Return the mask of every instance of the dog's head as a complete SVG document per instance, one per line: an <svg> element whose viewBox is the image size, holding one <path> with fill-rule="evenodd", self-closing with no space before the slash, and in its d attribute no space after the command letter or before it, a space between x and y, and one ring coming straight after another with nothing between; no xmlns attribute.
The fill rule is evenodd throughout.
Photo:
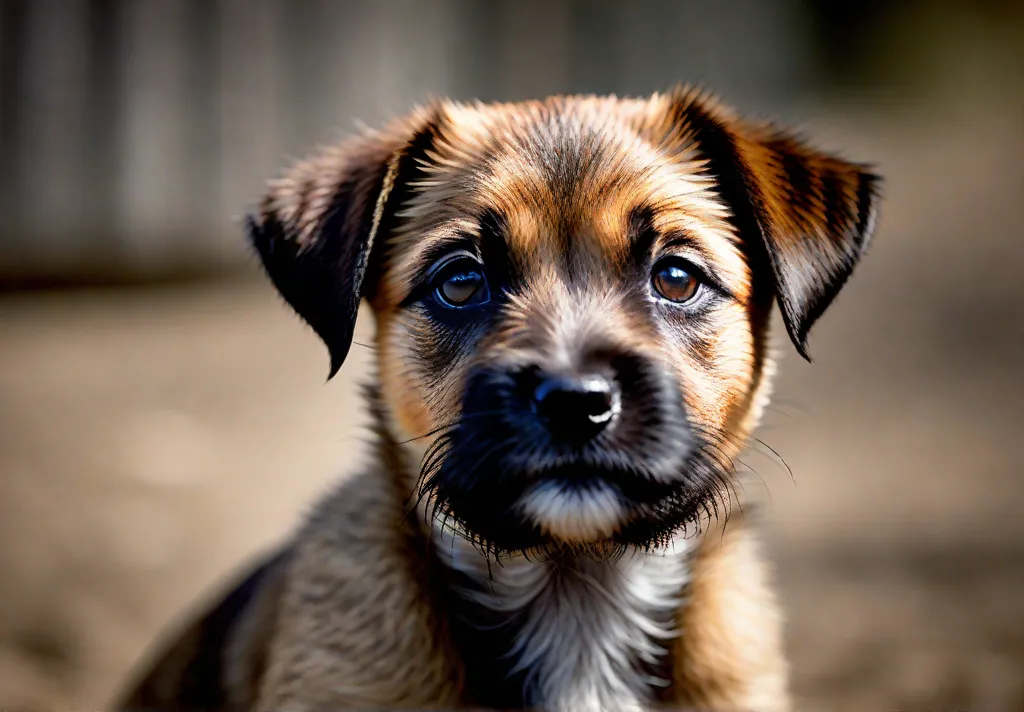
<svg viewBox="0 0 1024 712"><path fill-rule="evenodd" d="M422 457L418 493L472 538L498 552L558 546L655 545L718 505L732 474L731 464L754 424L766 389L767 333L772 302L778 301L791 340L805 357L808 331L834 298L866 248L873 227L878 179L863 167L816 150L770 126L749 124L698 91L682 90L645 99L560 97L537 103L466 106L440 102L298 165L275 184L250 222L251 235L272 280L285 298L327 343L334 375L349 351L359 301L368 298L376 317L379 391L390 436Z"/></svg>

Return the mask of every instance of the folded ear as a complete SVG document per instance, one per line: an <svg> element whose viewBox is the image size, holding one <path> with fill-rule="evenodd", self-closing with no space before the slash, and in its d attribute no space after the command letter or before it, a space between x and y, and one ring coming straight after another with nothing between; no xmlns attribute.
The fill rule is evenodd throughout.
<svg viewBox="0 0 1024 712"><path fill-rule="evenodd" d="M733 221L741 239L757 240L771 266L778 300L789 335L800 354L808 360L807 337L812 326L831 303L866 250L874 228L881 179L866 167L814 149L795 137L772 126L747 124L707 96L685 88L671 97L672 117L707 162L705 170L715 178L719 191L733 213Z"/></svg>
<svg viewBox="0 0 1024 712"><path fill-rule="evenodd" d="M415 180L437 129L440 111L436 108L417 111L378 132L367 132L294 165L281 178L273 182L261 201L258 212L246 218L249 236L271 281L291 307L309 324L328 346L331 362L328 380L338 372L350 349L360 300L373 288L375 266L381 253L380 245L393 229L396 210L409 198L410 182Z"/></svg>

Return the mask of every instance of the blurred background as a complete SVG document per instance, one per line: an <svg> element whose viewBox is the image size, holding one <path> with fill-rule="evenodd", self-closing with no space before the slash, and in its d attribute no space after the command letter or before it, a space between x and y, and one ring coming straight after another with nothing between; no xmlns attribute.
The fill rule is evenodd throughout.
<svg viewBox="0 0 1024 712"><path fill-rule="evenodd" d="M680 82L702 82L745 111L795 124L823 146L878 165L887 180L879 232L870 255L811 337L815 365L803 364L785 341L775 404L747 460L769 490L770 549L787 615L794 690L801 710L927 709L1024 710L1024 488L1021 484L1024 366L1024 234L1024 3L1008 1L756 0L616 2L612 0L455 0L356 2L332 0L0 0L0 623L0 707L33 710L100 709L152 640L257 553L284 536L317 495L359 464L365 440L354 388L373 354L356 347L340 378L325 386L327 353L263 280L237 225L250 200L287 160L434 95L491 100L535 97L557 92L646 93ZM364 317L357 340L370 340L373 326Z"/></svg>

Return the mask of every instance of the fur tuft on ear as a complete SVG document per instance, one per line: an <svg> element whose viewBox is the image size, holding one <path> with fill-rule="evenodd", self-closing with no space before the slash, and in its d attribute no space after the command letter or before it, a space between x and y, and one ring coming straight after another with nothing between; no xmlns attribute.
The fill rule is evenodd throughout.
<svg viewBox="0 0 1024 712"><path fill-rule="evenodd" d="M396 212L409 195L405 186L415 178L426 150L423 146L435 137L441 112L436 108L418 110L378 132L367 132L293 166L283 177L273 182L261 201L257 212L247 218L246 229L271 281L288 304L311 326L328 347L331 362L328 380L338 372L351 346L360 301L374 286L370 282L378 272L372 265L382 252L375 244L387 239Z"/></svg>
<svg viewBox="0 0 1024 712"><path fill-rule="evenodd" d="M875 226L880 178L866 165L853 163L810 147L792 135L770 125L748 125L708 95L685 87L670 96L671 119L707 161L706 171L715 178L720 193L733 212L733 222L741 239L755 240L771 266L779 304L789 335L799 353L808 361L807 337L812 326L831 304L867 248Z"/></svg>

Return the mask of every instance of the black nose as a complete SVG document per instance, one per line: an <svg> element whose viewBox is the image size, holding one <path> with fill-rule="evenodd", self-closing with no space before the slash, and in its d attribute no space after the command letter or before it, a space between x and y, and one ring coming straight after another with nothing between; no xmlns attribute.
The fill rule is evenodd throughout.
<svg viewBox="0 0 1024 712"><path fill-rule="evenodd" d="M533 407L544 422L552 437L560 441L577 444L581 444L593 438L614 420L620 408L620 397L616 385L606 377L596 374L577 377L545 376L534 391L532 399Z"/></svg>

